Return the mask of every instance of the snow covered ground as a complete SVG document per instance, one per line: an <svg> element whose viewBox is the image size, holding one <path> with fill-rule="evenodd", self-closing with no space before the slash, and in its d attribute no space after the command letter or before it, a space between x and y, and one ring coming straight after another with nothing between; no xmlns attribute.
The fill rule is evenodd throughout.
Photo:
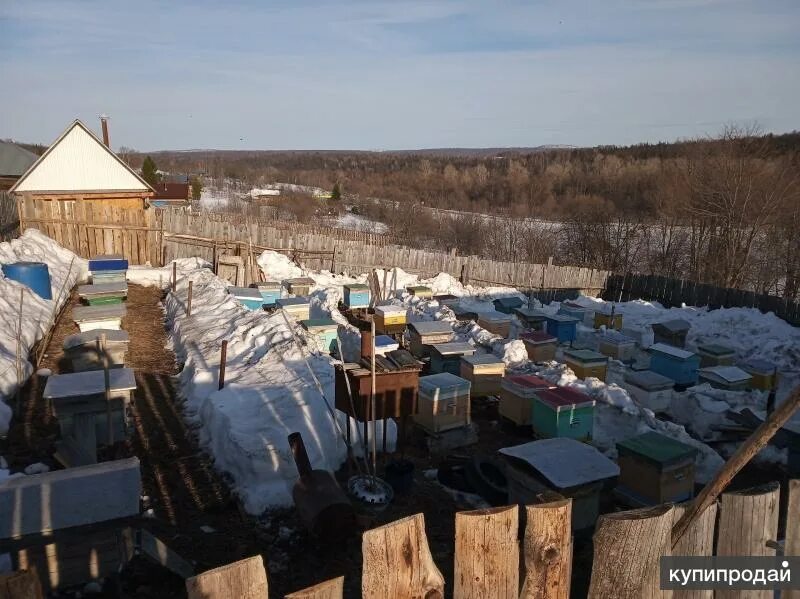
<svg viewBox="0 0 800 599"><path fill-rule="evenodd" d="M338 228L374 233L383 234L388 230L387 225L382 222L370 219L366 217L348 212L337 217L333 217L324 219L324 224Z"/></svg>

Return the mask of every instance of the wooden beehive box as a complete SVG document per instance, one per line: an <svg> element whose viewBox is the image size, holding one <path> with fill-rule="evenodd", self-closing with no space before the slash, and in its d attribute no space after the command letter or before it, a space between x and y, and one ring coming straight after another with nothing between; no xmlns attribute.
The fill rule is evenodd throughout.
<svg viewBox="0 0 800 599"><path fill-rule="evenodd" d="M643 406L655 412L662 412L667 410L671 403L673 395L673 389L675 382L670 378L649 370L642 371L625 371L623 386L636 401Z"/></svg>
<svg viewBox="0 0 800 599"><path fill-rule="evenodd" d="M593 315L593 312L581 306L567 303L562 303L558 310L558 314L575 318L580 322L586 324L587 315L591 312Z"/></svg>
<svg viewBox="0 0 800 599"><path fill-rule="evenodd" d="M751 388L756 389L769 391L777 387L778 381L777 369L775 364L765 360L755 359L751 359L738 364L739 368L751 375Z"/></svg>
<svg viewBox="0 0 800 599"><path fill-rule="evenodd" d="M295 297L291 298L281 298L276 301L276 307L279 309L284 309L288 315L298 321L307 320L310 318L310 303L307 297Z"/></svg>
<svg viewBox="0 0 800 599"><path fill-rule="evenodd" d="M556 337L544 331L531 331L520 335L526 348L529 360L536 362L554 361L558 341Z"/></svg>
<svg viewBox="0 0 800 599"><path fill-rule="evenodd" d="M338 326L336 322L329 318L324 318L320 319L307 319L301 321L301 325L310 335L315 349L324 353L331 353L336 347Z"/></svg>
<svg viewBox="0 0 800 599"><path fill-rule="evenodd" d="M409 323L408 327L410 342L410 350L412 354L419 358L429 356L429 346L438 343L447 343L453 340L454 333L450 324L446 322L438 321L425 321Z"/></svg>
<svg viewBox="0 0 800 599"><path fill-rule="evenodd" d="M315 285L315 281L309 277L298 277L294 278L291 278L284 281L284 285L290 295L298 297L306 297L310 295L312 287Z"/></svg>
<svg viewBox="0 0 800 599"><path fill-rule="evenodd" d="M462 321L477 321L478 317L478 313L472 308L468 307L461 303L457 302L458 303L451 304L450 307L454 314L457 320Z"/></svg>
<svg viewBox="0 0 800 599"><path fill-rule="evenodd" d="M344 285L344 293L343 302L345 306L352 309L355 308L367 308L370 303L370 294L369 287L364 284L359 284L348 284Z"/></svg>
<svg viewBox="0 0 800 599"><path fill-rule="evenodd" d="M88 306L79 306L74 308L72 315L81 332L90 331L96 329L104 329L119 330L121 327L121 320L126 314L126 308L124 304L114 304L112 305Z"/></svg>
<svg viewBox="0 0 800 599"><path fill-rule="evenodd" d="M507 339L510 334L510 326L511 320L509 315L494 311L496 312L482 312L478 314L477 325L492 333Z"/></svg>
<svg viewBox="0 0 800 599"><path fill-rule="evenodd" d="M674 319L663 322L653 323L651 325L654 335L654 343L660 343L675 346L673 347L684 348L686 343L686 338L691 325L687 321L682 319Z"/></svg>
<svg viewBox="0 0 800 599"><path fill-rule="evenodd" d="M546 325L546 316L537 310L527 307L521 307L514 310L514 314L520 319L525 328L540 331L544 329Z"/></svg>
<svg viewBox="0 0 800 599"><path fill-rule="evenodd" d="M673 380L678 385L685 386L695 384L697 381L700 357L693 353L665 343L657 343L648 348L651 355L650 370Z"/></svg>
<svg viewBox="0 0 800 599"><path fill-rule="evenodd" d="M580 321L576 318L563 315L556 314L554 315L547 315L546 320L547 326L546 328L547 332L557 338L559 343L569 343L575 340L577 335L577 323Z"/></svg>
<svg viewBox="0 0 800 599"><path fill-rule="evenodd" d="M259 290L251 287L229 287L227 292L231 295L247 308L251 310L259 310L263 309L263 298Z"/></svg>
<svg viewBox="0 0 800 599"><path fill-rule="evenodd" d="M556 386L543 379L534 375L511 375L503 378L501 385L500 400L498 411L500 415L518 426L531 426L533 422L533 404L537 394L541 391L554 388Z"/></svg>
<svg viewBox="0 0 800 599"><path fill-rule="evenodd" d="M583 379L593 377L605 381L607 371L608 357L598 352L587 349L570 349L564 351L564 358L567 365L575 374L578 378Z"/></svg>
<svg viewBox="0 0 800 599"><path fill-rule="evenodd" d="M408 286L406 289L408 293L416 297L423 299L432 299L433 295L432 289L430 287L419 285L415 286Z"/></svg>
<svg viewBox="0 0 800 599"><path fill-rule="evenodd" d="M736 354L735 350L729 347L714 343L710 344L698 344L696 352L700 357L700 364L701 368L713 366L729 366L734 364Z"/></svg>
<svg viewBox="0 0 800 599"><path fill-rule="evenodd" d="M480 355L462 356L460 363L460 377L471 382L471 391L472 397L482 397L501 394L502 382L505 372L505 363L499 358L493 354L478 354Z"/></svg>
<svg viewBox="0 0 800 599"><path fill-rule="evenodd" d="M432 297L441 305L451 307L459 302L460 298L454 295L450 294L437 294Z"/></svg>
<svg viewBox="0 0 800 599"><path fill-rule="evenodd" d="M68 336L63 343L64 356L71 361L73 372L104 369L103 356L100 344L100 336L105 333L106 339L106 353L110 367L119 367L124 366L125 358L129 343L129 336L127 332L121 330L105 329L97 329Z"/></svg>
<svg viewBox="0 0 800 599"><path fill-rule="evenodd" d="M618 459L620 470L618 493L634 505L655 505L669 502L678 503L692 499L694 494L695 458L698 452L696 448L656 432L651 431L617 443Z"/></svg>
<svg viewBox="0 0 800 599"><path fill-rule="evenodd" d="M428 432L435 433L465 426L470 424L470 382L450 373L439 373L419 378L419 397L418 410L414 417L416 422Z"/></svg>
<svg viewBox="0 0 800 599"><path fill-rule="evenodd" d="M558 387L538 392L533 403L532 424L534 433L537 437L544 438L562 437L580 440L591 440L593 432L593 419L595 400L583 393L569 387Z"/></svg>
<svg viewBox="0 0 800 599"><path fill-rule="evenodd" d="M413 360L408 353L404 352L408 357L407 366L396 368L392 370L376 370L376 415L370 415L372 382L371 371L358 364L351 363L335 366L335 398L336 408L362 423L376 419L393 418L401 420L416 413L418 403L419 374L422 364Z"/></svg>
<svg viewBox="0 0 800 599"><path fill-rule="evenodd" d="M572 500L572 528L577 531L593 528L599 515L601 490L619 475L619 467L593 447L570 438L553 438L535 441L512 447L503 448L498 451L507 461L506 473L508 480L509 502L524 505L539 503L538 497L543 493L554 492Z"/></svg>
<svg viewBox="0 0 800 599"><path fill-rule="evenodd" d="M508 297L504 297L493 300L493 304L496 311L510 315L514 312L514 310L523 306L523 302L519 297L513 296Z"/></svg>
<svg viewBox="0 0 800 599"><path fill-rule="evenodd" d="M129 262L120 254L108 254L104 255L100 255L89 258L88 263L88 269L91 274L111 271L115 272L126 271L129 267Z"/></svg>
<svg viewBox="0 0 800 599"><path fill-rule="evenodd" d="M87 305L98 305L121 304L127 297L128 288L126 281L114 283L99 283L88 285L79 285L77 291L79 296Z"/></svg>
<svg viewBox="0 0 800 599"><path fill-rule="evenodd" d="M735 366L713 366L705 368L698 369L699 383L707 383L715 388L732 391L740 391L748 389L751 385L751 375L745 371Z"/></svg>
<svg viewBox="0 0 800 599"><path fill-rule="evenodd" d="M266 307L274 307L276 302L282 295L282 284L278 281L265 281L254 284L262 297L262 304Z"/></svg>
<svg viewBox="0 0 800 599"><path fill-rule="evenodd" d="M462 357L467 356L472 356L475 352L475 347L467 343L461 342L451 342L440 344L434 344L430 346L430 371L432 374L448 372L457 376L460 374L460 362Z"/></svg>
<svg viewBox="0 0 800 599"><path fill-rule="evenodd" d="M374 311L374 320L377 332L388 332L387 329L401 327L405 327L407 320L407 310L405 306L391 305L384 305L382 306L375 306Z"/></svg>
<svg viewBox="0 0 800 599"><path fill-rule="evenodd" d="M611 310L607 308L603 308L594 312L594 328L598 329L604 325L607 329L621 330L623 327L623 315L615 311L612 316Z"/></svg>
<svg viewBox="0 0 800 599"><path fill-rule="evenodd" d="M636 345L635 340L615 330L608 330L599 337L598 351L603 354L611 358L625 362L633 361Z"/></svg>

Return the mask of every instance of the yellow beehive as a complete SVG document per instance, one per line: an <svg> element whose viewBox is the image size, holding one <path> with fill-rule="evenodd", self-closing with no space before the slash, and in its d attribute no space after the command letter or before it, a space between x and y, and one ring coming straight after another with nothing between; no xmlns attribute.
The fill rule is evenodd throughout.
<svg viewBox="0 0 800 599"><path fill-rule="evenodd" d="M608 357L595 351L583 349L584 350L568 350L564 351L564 356L566 364L575 374L578 378L583 379L593 377L605 381L607 370Z"/></svg>
<svg viewBox="0 0 800 599"><path fill-rule="evenodd" d="M777 387L778 381L778 376L775 364L764 360L752 359L737 365L751 376L750 386L754 389L769 391Z"/></svg>
<svg viewBox="0 0 800 599"><path fill-rule="evenodd" d="M479 313L477 323L480 327L492 333L500 336L504 338L508 337L510 333L510 326L511 320L510 316L499 312L486 312L484 313Z"/></svg>
<svg viewBox="0 0 800 599"><path fill-rule="evenodd" d="M623 319L622 314L616 313L613 316L609 313L604 313L597 311L594 316L594 328L599 329L602 325L609 329L621 330L623 325Z"/></svg>
<svg viewBox="0 0 800 599"><path fill-rule="evenodd" d="M407 321L407 312L405 306L388 305L384 306L375 306L375 319L376 327L381 329L387 326L405 325Z"/></svg>
<svg viewBox="0 0 800 599"><path fill-rule="evenodd" d="M462 356L460 363L460 377L471 382L471 393L473 397L482 397L492 395L498 395L501 391L502 382L505 372L505 363L499 358L491 354L479 354L481 355Z"/></svg>

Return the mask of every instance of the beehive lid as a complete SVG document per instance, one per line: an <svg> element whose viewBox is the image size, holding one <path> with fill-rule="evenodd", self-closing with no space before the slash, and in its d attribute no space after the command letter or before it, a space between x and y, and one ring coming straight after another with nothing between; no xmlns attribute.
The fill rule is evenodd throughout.
<svg viewBox="0 0 800 599"><path fill-rule="evenodd" d="M367 285L359 283L353 283L349 284L346 284L342 286L347 289L351 292L367 291L370 289Z"/></svg>
<svg viewBox="0 0 800 599"><path fill-rule="evenodd" d="M519 307L523 305L523 301L519 297L513 296L497 298L492 301L495 306L499 305L510 308L515 308Z"/></svg>
<svg viewBox="0 0 800 599"><path fill-rule="evenodd" d="M697 346L698 351L715 356L720 356L731 355L735 354L735 350L729 347L718 344L712 344L701 344Z"/></svg>
<svg viewBox="0 0 800 599"><path fill-rule="evenodd" d="M565 357L571 358L576 361L583 362L608 362L608 357L595 351L588 349L570 349L564 351Z"/></svg>
<svg viewBox="0 0 800 599"><path fill-rule="evenodd" d="M405 289L410 292L412 293L421 292L425 292L432 293L432 291L430 287L422 285L418 285L416 286L409 286Z"/></svg>
<svg viewBox="0 0 800 599"><path fill-rule="evenodd" d="M124 304L117 304L113 305L81 306L73 307L73 321L80 322L120 318L124 317L126 313L126 309Z"/></svg>
<svg viewBox="0 0 800 599"><path fill-rule="evenodd" d="M391 315L405 315L407 311L406 307L398 305L385 305L381 306L375 306L375 312L380 314L384 316Z"/></svg>
<svg viewBox="0 0 800 599"><path fill-rule="evenodd" d="M589 310L581 306L566 304L562 304L559 308L557 314L572 315L576 313L583 314Z"/></svg>
<svg viewBox="0 0 800 599"><path fill-rule="evenodd" d="M552 388L555 386L544 379L534 375L512 375L504 378L501 384L503 388L511 392L520 397L532 397L538 392Z"/></svg>
<svg viewBox="0 0 800 599"><path fill-rule="evenodd" d="M555 314L553 315L547 315L546 319L562 324L571 324L579 322L579 319L577 318L561 314Z"/></svg>
<svg viewBox="0 0 800 599"><path fill-rule="evenodd" d="M244 300L253 300L260 301L263 299L260 292L256 289L247 287L229 287L228 292L236 298Z"/></svg>
<svg viewBox="0 0 800 599"><path fill-rule="evenodd" d="M281 287L281 283L278 281L262 281L255 284L256 288L260 290L279 290Z"/></svg>
<svg viewBox="0 0 800 599"><path fill-rule="evenodd" d="M475 351L475 347L467 343L461 342L452 342L448 343L436 344L430 346L431 348L442 356L448 356L469 354L473 354Z"/></svg>
<svg viewBox="0 0 800 599"><path fill-rule="evenodd" d="M331 319L327 318L320 319L309 319L301 321L301 325L308 331L319 332L332 330L336 330L338 327L337 323Z"/></svg>
<svg viewBox="0 0 800 599"><path fill-rule="evenodd" d="M296 286L301 285L314 285L315 281L311 278L307 277L298 277L292 278L286 280L287 284Z"/></svg>
<svg viewBox="0 0 800 599"><path fill-rule="evenodd" d="M740 363L739 367L748 372L758 374L764 376L770 376L774 374L776 370L776 364L766 360L756 359L751 359Z"/></svg>
<svg viewBox="0 0 800 599"><path fill-rule="evenodd" d="M499 312L479 312L478 315L478 319L487 322L495 324L502 323L510 323L510 316Z"/></svg>
<svg viewBox="0 0 800 599"><path fill-rule="evenodd" d="M635 437L616 443L620 455L627 453L638 456L652 463L663 467L696 456L698 452L696 448L654 431L650 431Z"/></svg>
<svg viewBox="0 0 800 599"><path fill-rule="evenodd" d="M547 316L535 309L528 307L520 307L513 310L516 314L528 320L545 320Z"/></svg>
<svg viewBox="0 0 800 599"><path fill-rule="evenodd" d="M521 461L536 472L557 489L568 489L619 476L619 467L593 447L574 439L566 438L553 438L535 441L516 446L500 449L499 453Z"/></svg>
<svg viewBox="0 0 800 599"><path fill-rule="evenodd" d="M90 262L94 261L115 260L124 260L123 254L102 254L98 255L89 258Z"/></svg>
<svg viewBox="0 0 800 599"><path fill-rule="evenodd" d="M385 350L388 348L396 349L399 348L399 344L396 340L389 336L385 335L377 335L374 340L375 346L380 349Z"/></svg>
<svg viewBox="0 0 800 599"><path fill-rule="evenodd" d="M649 347L649 351L663 354L686 361L696 355L692 352L685 350L663 343L657 343Z"/></svg>
<svg viewBox="0 0 800 599"><path fill-rule="evenodd" d="M531 331L521 334L519 337L526 343L530 343L536 345L542 344L557 343L557 338L544 331Z"/></svg>
<svg viewBox="0 0 800 599"><path fill-rule="evenodd" d="M753 377L749 373L735 366L714 366L700 369L698 373L706 378L730 384L741 383L748 381Z"/></svg>
<svg viewBox="0 0 800 599"><path fill-rule="evenodd" d="M94 330L82 332L68 336L63 343L64 350L68 350L89 344L96 345L102 334L105 334L107 345L129 343L129 336L127 332L122 330L104 329L94 329Z"/></svg>
<svg viewBox="0 0 800 599"><path fill-rule="evenodd" d="M105 393L105 379L103 370L96 370L76 373L60 374L55 374L48 377L43 396L46 399L52 399L100 394ZM114 368L109 370L109 379L112 392L116 392L137 389L133 370L129 368Z"/></svg>
<svg viewBox="0 0 800 599"><path fill-rule="evenodd" d="M121 282L93 284L87 285L80 285L77 290L80 297L99 295L126 294L128 290L127 283L122 281Z"/></svg>
<svg viewBox="0 0 800 599"><path fill-rule="evenodd" d="M493 354L486 353L480 354L466 355L462 357L462 360L474 366L491 365L504 365L504 362L498 357Z"/></svg>
<svg viewBox="0 0 800 599"><path fill-rule="evenodd" d="M557 412L570 409L595 405L595 400L587 395L576 390L566 387L556 387L558 388L540 391L537 395L537 398Z"/></svg>
<svg viewBox="0 0 800 599"><path fill-rule="evenodd" d="M690 329L690 325L688 321L681 319L673 319L668 321L653 323L650 326L656 330L661 329L668 333L675 334L687 332Z"/></svg>
<svg viewBox="0 0 800 599"><path fill-rule="evenodd" d="M601 337L601 342L611 343L615 345L636 344L634 339L615 330L607 330Z"/></svg>
<svg viewBox="0 0 800 599"><path fill-rule="evenodd" d="M649 390L669 388L674 386L674 381L667 377L649 370L641 371L627 371L624 376L625 381L645 390Z"/></svg>
<svg viewBox="0 0 800 599"><path fill-rule="evenodd" d="M276 300L276 304L280 307L286 307L290 308L295 307L308 306L310 302L308 298L304 297L297 297L293 298L280 298Z"/></svg>
<svg viewBox="0 0 800 599"><path fill-rule="evenodd" d="M413 322L408 325L411 329L417 332L420 336L427 335L447 334L453 332L450 324L442 321L424 321L422 322Z"/></svg>
<svg viewBox="0 0 800 599"><path fill-rule="evenodd" d="M437 391L441 394L468 394L470 389L470 382L453 374L445 372L421 377L419 379L419 386L420 392L424 392L427 396L433 396Z"/></svg>

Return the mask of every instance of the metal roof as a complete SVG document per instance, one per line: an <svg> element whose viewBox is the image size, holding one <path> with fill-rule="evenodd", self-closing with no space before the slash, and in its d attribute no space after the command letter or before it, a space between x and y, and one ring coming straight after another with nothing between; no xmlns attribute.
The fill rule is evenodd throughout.
<svg viewBox="0 0 800 599"><path fill-rule="evenodd" d="M0 141L0 176L13 177L18 177L25 173L38 158L37 155L16 144L10 142Z"/></svg>
<svg viewBox="0 0 800 599"><path fill-rule="evenodd" d="M80 120L75 120L35 163L22 176L11 189L12 192L32 192L36 193L55 192L153 192L153 188L112 151L92 132Z"/></svg>

